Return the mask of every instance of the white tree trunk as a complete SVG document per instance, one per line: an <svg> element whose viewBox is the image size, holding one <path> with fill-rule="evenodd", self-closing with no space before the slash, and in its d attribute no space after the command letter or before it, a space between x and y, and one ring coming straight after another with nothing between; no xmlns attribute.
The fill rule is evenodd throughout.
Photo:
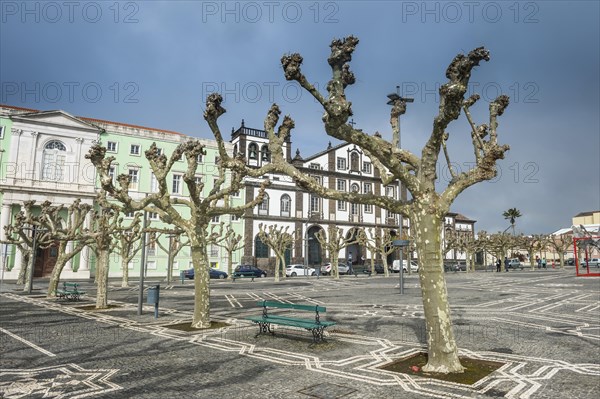
<svg viewBox="0 0 600 399"><path fill-rule="evenodd" d="M210 315L210 297L209 274L207 247L205 242L195 242L191 236L190 239L192 260L194 267L194 271L195 275L194 280L195 303L192 323L191 326L198 329L204 329L209 328L211 324Z"/></svg>
<svg viewBox="0 0 600 399"><path fill-rule="evenodd" d="M97 295L96 296L96 309L104 309L108 307L107 298L108 282L109 262L109 258L110 254L108 249L102 249L97 253L96 270L97 270L96 275Z"/></svg>
<svg viewBox="0 0 600 399"><path fill-rule="evenodd" d="M421 284L423 305L427 332L428 352L428 363L423 367L423 371L427 372L448 373L465 371L458 358L458 351L453 333L449 306L448 304L446 283L444 274L441 237L443 219L423 210L422 214L416 213L411 218L416 231L417 250L421 264L419 270Z"/></svg>
<svg viewBox="0 0 600 399"><path fill-rule="evenodd" d="M122 270L122 278L121 287L128 287L129 269L128 264L129 266L129 258L127 257L123 257L122 260L121 264Z"/></svg>

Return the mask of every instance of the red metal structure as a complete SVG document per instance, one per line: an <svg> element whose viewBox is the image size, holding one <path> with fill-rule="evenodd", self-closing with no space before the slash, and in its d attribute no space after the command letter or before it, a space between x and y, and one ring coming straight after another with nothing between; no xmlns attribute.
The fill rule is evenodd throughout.
<svg viewBox="0 0 600 399"><path fill-rule="evenodd" d="M600 236L591 236L589 237L585 237L573 238L576 273L577 276L600 276L600 267L596 266L591 268L585 260L592 258L591 254L595 248L599 251ZM584 259L580 260L578 256L579 252L578 247L581 247L581 250L584 251ZM592 251L590 251L590 247L592 247Z"/></svg>

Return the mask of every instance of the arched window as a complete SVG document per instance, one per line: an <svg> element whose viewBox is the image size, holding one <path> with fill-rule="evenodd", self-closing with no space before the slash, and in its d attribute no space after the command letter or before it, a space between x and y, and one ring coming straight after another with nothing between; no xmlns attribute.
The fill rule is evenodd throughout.
<svg viewBox="0 0 600 399"><path fill-rule="evenodd" d="M64 144L57 140L52 140L46 144L43 151L42 172L42 180L63 181L63 173L66 156L66 148Z"/></svg>
<svg viewBox="0 0 600 399"><path fill-rule="evenodd" d="M291 198L289 195L285 194L281 196L281 216L288 217L292 216L291 215Z"/></svg>
<svg viewBox="0 0 600 399"><path fill-rule="evenodd" d="M258 150L257 145L256 143L251 143L248 148L249 159L257 159L257 154Z"/></svg>
<svg viewBox="0 0 600 399"><path fill-rule="evenodd" d="M359 167L359 154L356 152L352 152L350 156L350 170L353 171L357 172L360 170Z"/></svg>
<svg viewBox="0 0 600 399"><path fill-rule="evenodd" d="M271 155L267 145L266 144L262 146L261 151L261 160L264 162L270 162L271 160Z"/></svg>
<svg viewBox="0 0 600 399"><path fill-rule="evenodd" d="M258 258L268 258L269 256L269 247L264 243L262 241L258 235L255 238L255 257Z"/></svg>
<svg viewBox="0 0 600 399"><path fill-rule="evenodd" d="M263 199L263 200L258 206L258 214L261 215L268 215L269 211L269 198L268 194L265 193Z"/></svg>

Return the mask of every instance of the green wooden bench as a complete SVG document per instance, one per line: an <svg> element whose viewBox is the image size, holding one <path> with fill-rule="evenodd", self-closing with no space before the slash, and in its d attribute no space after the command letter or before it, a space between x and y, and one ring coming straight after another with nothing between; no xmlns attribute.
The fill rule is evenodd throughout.
<svg viewBox="0 0 600 399"><path fill-rule="evenodd" d="M79 283L63 282L63 289L56 289L56 296L60 298L66 299L68 300L79 301L81 296L85 294L85 291L79 290Z"/></svg>
<svg viewBox="0 0 600 399"><path fill-rule="evenodd" d="M232 281L235 282L236 279L239 278L251 278L252 283L253 282L255 277L255 273L251 271L246 271L244 272L234 272L232 277Z"/></svg>
<svg viewBox="0 0 600 399"><path fill-rule="evenodd" d="M320 320L320 313L326 312L326 308L318 305L307 305L293 304L271 301L260 301L256 304L263 309L262 316L253 316L245 318L259 324L259 331L256 336L268 332L274 335L274 330L271 329L271 324L275 324L293 327L303 328L312 332L314 341L317 342L323 341L323 333L325 328L337 324L334 322ZM268 313L268 308L287 309L301 311L310 311L315 312L315 319L304 319L271 314Z"/></svg>

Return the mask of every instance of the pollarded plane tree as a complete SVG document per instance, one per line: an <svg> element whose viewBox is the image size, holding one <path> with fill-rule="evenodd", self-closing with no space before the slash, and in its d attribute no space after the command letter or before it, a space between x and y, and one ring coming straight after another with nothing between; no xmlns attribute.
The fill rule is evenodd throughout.
<svg viewBox="0 0 600 399"><path fill-rule="evenodd" d="M116 246L115 248L121 260L122 277L121 286L124 287L128 287L129 283L129 265L130 263L141 249L141 238L142 234L141 217L142 213L136 213L132 221L128 225L124 225L124 220L122 217L117 220L117 229L115 232Z"/></svg>
<svg viewBox="0 0 600 399"><path fill-rule="evenodd" d="M106 157L106 148L99 145L93 146L86 157L92 161L100 176L101 187L121 205L121 211L126 212L139 211L152 208L159 216L162 221L182 230L189 239L195 275L194 283L195 303L191 327L201 329L210 328L210 302L208 248L209 225L212 218L227 214L241 215L245 209L251 208L262 202L268 181L263 181L255 198L245 204L238 206L231 205L230 197L243 187L243 174L236 172L227 175L222 160L227 155L224 142L219 143L223 148L221 159L217 164L218 175L208 193L203 195L204 183L196 178L198 171L198 159L200 155L207 155L203 145L199 140L191 140L179 145L169 158L160 153L154 142L146 152L145 156L158 183L158 191L139 199L132 198L129 192L130 177L124 174L117 176L118 186L114 185L108 170L115 157ZM187 197L172 194L169 190L170 185L167 178L174 164L184 157L188 163L183 179L189 193ZM212 104L208 99L205 115L212 112Z"/></svg>
<svg viewBox="0 0 600 399"><path fill-rule="evenodd" d="M389 275L389 266L387 260L388 256L395 252L397 247L394 247L393 242L396 237L392 233L392 229L388 228L383 229L383 234L378 242L378 250L382 257L382 262L384 270L384 274L387 278ZM410 266L408 269L410 275ZM409 252L410 250L410 244L409 246Z"/></svg>
<svg viewBox="0 0 600 399"><path fill-rule="evenodd" d="M296 231L289 232L289 226L281 226L273 225L265 226L260 222L258 235L261 241L273 250L275 254L275 262L274 281L277 282L280 280L280 274L285 278L285 251L292 248L292 246L296 239Z"/></svg>
<svg viewBox="0 0 600 399"><path fill-rule="evenodd" d="M353 235L351 230L347 235L348 238L344 237L343 230L335 225L330 224L327 229L327 234L326 236L324 230L319 230L315 235L315 237L320 244L323 252L328 253L331 264L331 274L334 279L339 279L339 270L338 266L339 262L339 252L351 245L359 243L358 239L359 233Z"/></svg>
<svg viewBox="0 0 600 399"><path fill-rule="evenodd" d="M42 228L39 216L34 215L33 208L35 204L35 200L28 200L23 203L22 210L16 214L12 223L4 227L6 238L6 243L15 245L21 254L21 266L17 280L17 284L24 284L23 291L28 292L30 289L30 273L34 272L33 255L34 247L34 234L36 248L47 248L54 244L49 232Z"/></svg>
<svg viewBox="0 0 600 399"><path fill-rule="evenodd" d="M167 254L167 272L166 281L169 286L171 283L173 271L173 267L175 260L183 248L189 246L189 239L186 238L182 240L183 231L178 229L148 229L145 231L154 233L155 243L161 250ZM168 240L168 245L166 245L160 239L161 236L165 236Z"/></svg>
<svg viewBox="0 0 600 399"><path fill-rule="evenodd" d="M244 247L244 243L242 239L242 235L237 233L233 230L232 226L229 222L224 228L224 221L216 225L211 226L210 243L224 249L227 253L227 270L228 278L232 278L233 268L233 254Z"/></svg>
<svg viewBox="0 0 600 399"><path fill-rule="evenodd" d="M49 237L57 246L57 254L56 261L50 279L47 292L48 297L54 296L58 287L60 276L66 264L84 249L84 247L90 244L90 239L85 232L85 225L86 219L90 213L92 208L91 204L81 204L81 199L77 199L65 210L63 205L53 206L48 200L41 204L41 211L39 217L41 227L48 231ZM66 211L66 218L63 217Z"/></svg>
<svg viewBox="0 0 600 399"><path fill-rule="evenodd" d="M515 243L515 237L511 235L505 233L497 232L499 233L492 234L488 236L488 249L499 259L503 262L505 257L507 257L510 250L514 247Z"/></svg>
<svg viewBox="0 0 600 399"><path fill-rule="evenodd" d="M538 234L527 236L522 234L516 237L516 244L527 251L529 257L531 270L535 270L536 266L535 261L535 253L540 251L545 248L548 242L548 238L546 235Z"/></svg>
<svg viewBox="0 0 600 399"><path fill-rule="evenodd" d="M117 245L117 236L116 232L119 228L118 226L120 218L120 208L106 201L106 192L102 191L98 195L98 201L100 208L92 212L91 224L89 229L83 229L82 236L88 240L90 248L92 249L96 258L96 281L97 291L95 309L104 309L108 307L108 280L110 260L110 255L115 249Z"/></svg>
<svg viewBox="0 0 600 399"><path fill-rule="evenodd" d="M479 249L479 243L475 240L470 231L459 231L457 239L456 248L461 252L465 253L466 263L466 272L475 272L475 265L474 258L475 252Z"/></svg>
<svg viewBox="0 0 600 399"><path fill-rule="evenodd" d="M381 247L381 243L382 239L380 233L371 228L360 228L357 235L357 239L359 244L366 247L369 251L371 255L370 258L370 265L371 273L375 275L375 263L376 257L379 252Z"/></svg>
<svg viewBox="0 0 600 399"><path fill-rule="evenodd" d="M548 235L548 245L554 249L554 251L558 253L560 261L560 269L564 268L564 261L565 253L573 244L573 239L571 235L567 234L562 234L558 235Z"/></svg>
<svg viewBox="0 0 600 399"><path fill-rule="evenodd" d="M284 118L276 135L275 128L279 121L280 109L274 104L265 119L265 126L272 156L271 170L290 175L301 188L325 198L361 204L371 204L408 217L415 231L415 239L421 265L419 269L425 318L428 334L428 362L423 371L445 373L465 371L458 358L458 352L451 321L441 250L441 235L444 217L459 194L472 185L495 178L497 172L496 161L503 158L508 146L499 144L497 134L498 116L502 115L509 102L507 96L501 95L489 104L489 124L476 125L469 110L480 97L475 95L465 99L471 72L480 62L489 60L489 52L481 46L466 55L457 55L446 70L447 82L439 88L439 111L433 120L433 128L420 156L404 149L399 149L399 116L405 113L407 103L400 97L393 102L390 119L393 134L390 142L380 136L355 129L348 121L352 113L351 104L347 99L345 89L356 81L348 65L359 39L351 36L344 39L332 41L328 62L332 71L332 77L327 86L328 96L321 94L301 72L302 56L298 54L284 55L281 60L286 79L296 81L320 103L324 110L323 120L326 133L330 136L361 147L379 170L383 186L400 180L413 197L407 200L378 196L371 193L339 192L319 184L312 178L285 161L281 141L289 135L295 123L288 115ZM458 173L450 166L452 177L444 191L436 192L437 166L442 148L450 137L447 130L449 124L460 116L462 110L465 114L472 130L470 134L475 160L474 165L470 170ZM248 168L240 163L227 160L230 166L237 169Z"/></svg>

